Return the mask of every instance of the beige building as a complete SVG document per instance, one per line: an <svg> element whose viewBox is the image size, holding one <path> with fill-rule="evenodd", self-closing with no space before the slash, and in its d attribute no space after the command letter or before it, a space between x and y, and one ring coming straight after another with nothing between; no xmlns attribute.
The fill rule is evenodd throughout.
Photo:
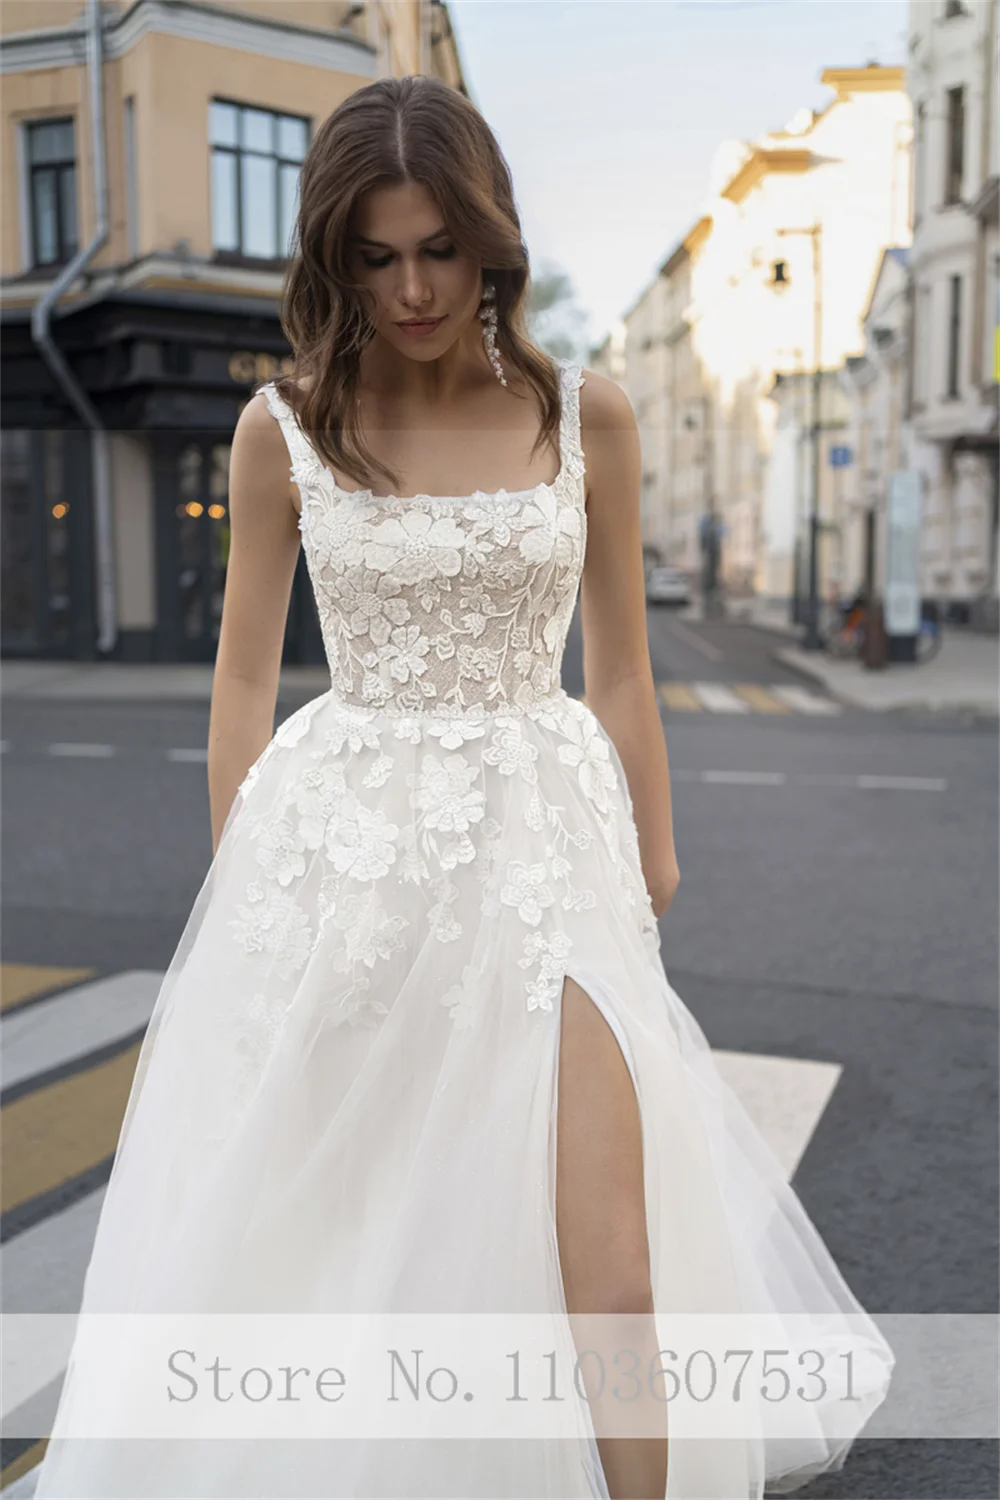
<svg viewBox="0 0 1000 1500"><path fill-rule="evenodd" d="M354 90L381 76L429 73L467 93L446 6L430 0L210 0L87 0L5 0L0 9L4 210L0 227L0 315L2 322L3 649L7 654L106 655L142 660L213 659L217 640L228 545L227 484L229 438L252 383L275 372L290 353L278 323L278 299L293 226L300 165L316 127ZM303 567L293 591L285 653L292 659L319 659L320 643Z"/></svg>
<svg viewBox="0 0 1000 1500"><path fill-rule="evenodd" d="M843 470L834 504L836 559L842 593L851 596L871 579L878 598L885 598L887 547L887 501L893 473L908 467L911 434L907 419L907 395L910 363L909 250L897 247L885 251L864 321L865 348L863 354L848 359L840 374L840 389L847 402L847 424L843 440L852 460Z"/></svg>
<svg viewBox="0 0 1000 1500"><path fill-rule="evenodd" d="M910 405L913 433L912 464L924 475L922 542L924 592L946 603L953 617L996 628L998 615L998 379L1000 307L1000 243L998 237L998 33L996 4L973 0L911 0L908 83L915 115L911 308L913 321Z"/></svg>
<svg viewBox="0 0 1000 1500"><path fill-rule="evenodd" d="M695 349L688 314L692 298L693 266L711 230L711 220L705 217L689 232L661 266L658 275L626 316L625 361L629 394L636 410L644 456L642 507L644 545L650 562L670 564L693 578L702 566L700 527L714 506L712 403Z"/></svg>
<svg viewBox="0 0 1000 1500"><path fill-rule="evenodd" d="M726 142L716 152L705 213L685 241L686 255L670 257L661 274L683 290L666 304L681 307L682 333L674 311L665 316L657 336L674 340L678 350L678 398L675 405L673 460L662 483L657 540L671 560L691 559L692 513L707 513L710 503L722 526L721 569L726 591L789 598L795 591L796 542L787 520L798 508L787 461L774 471L770 455L779 412L772 398L778 376L810 375L819 363L823 392L832 391L830 412L821 412L822 457L845 419L842 401L836 411L836 369L864 348L862 323L884 247L908 242L910 110L902 69L870 66L823 71L832 98L822 110L800 110L785 126L753 142ZM626 382L630 394L639 369L630 363ZM699 441L683 442L683 432L699 433ZM820 574L829 565L825 547Z"/></svg>

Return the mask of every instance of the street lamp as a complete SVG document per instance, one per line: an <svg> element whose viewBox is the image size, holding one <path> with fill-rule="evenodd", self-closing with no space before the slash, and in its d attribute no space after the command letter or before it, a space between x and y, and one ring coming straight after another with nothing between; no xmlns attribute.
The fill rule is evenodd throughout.
<svg viewBox="0 0 1000 1500"><path fill-rule="evenodd" d="M806 228L778 228L777 235L805 234L812 239L814 298L812 464L813 471L809 518L809 563L805 629L801 644L805 650L820 650L822 645L818 625L818 563L819 499L821 463L822 298L821 251L822 225L818 222ZM770 285L782 289L789 284L788 268L785 261L775 261Z"/></svg>

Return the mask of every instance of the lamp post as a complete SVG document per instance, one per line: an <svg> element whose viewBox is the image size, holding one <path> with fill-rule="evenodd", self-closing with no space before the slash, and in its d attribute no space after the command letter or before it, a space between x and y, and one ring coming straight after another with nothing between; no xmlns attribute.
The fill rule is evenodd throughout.
<svg viewBox="0 0 1000 1500"><path fill-rule="evenodd" d="M777 235L805 234L811 237L813 254L814 321L813 354L812 486L810 499L808 549L808 583L804 634L801 643L804 650L820 650L822 645L819 633L818 584L818 562L819 504L821 465L822 310L821 223L817 222L807 228L778 228ZM788 285L785 263L780 261L774 264L771 285L780 288Z"/></svg>

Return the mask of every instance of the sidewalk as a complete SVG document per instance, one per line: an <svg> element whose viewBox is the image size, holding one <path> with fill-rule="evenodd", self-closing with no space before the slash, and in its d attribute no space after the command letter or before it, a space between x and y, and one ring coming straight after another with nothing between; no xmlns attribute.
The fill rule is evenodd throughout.
<svg viewBox="0 0 1000 1500"><path fill-rule="evenodd" d="M801 647L802 627L790 624L787 604L758 599L735 599L726 602L725 620L730 623L744 623L770 632L782 641L771 651L774 659L824 688L827 693L852 707L874 711L917 710L969 713L987 717L998 717L998 680L1000 676L1000 638L946 626L941 649L936 658L924 666L913 663L888 663L884 669L869 670L857 661L838 661L821 652L806 652ZM690 619L703 619L700 599L685 614Z"/></svg>
<svg viewBox="0 0 1000 1500"><path fill-rule="evenodd" d="M946 628L940 654L927 665L896 663L871 672L855 661L837 661L820 652L805 652L799 644L801 628L789 624L785 609L770 607L764 601L731 601L724 617L728 623L745 623L774 633L776 640L773 657L848 706L876 711L908 709L973 713L990 717L998 717L998 677L1000 673L1000 642L997 637ZM213 664L180 664L6 660L0 663L0 694L4 699L111 700L209 700L212 692ZM278 697L283 700L315 697L330 689L329 671L323 666L286 666L281 669ZM697 603L681 615L694 621L703 618Z"/></svg>
<svg viewBox="0 0 1000 1500"><path fill-rule="evenodd" d="M820 652L806 652L797 644L778 647L773 654L777 660L825 687L827 692L854 707L875 711L918 710L970 713L993 718L998 717L998 675L1000 671L1000 644L997 637L967 633L961 629L946 629L939 654L927 664L889 663L881 670L868 670L858 661L837 661Z"/></svg>
<svg viewBox="0 0 1000 1500"><path fill-rule="evenodd" d="M749 624L785 637L790 641L798 640L802 628L791 623L789 617L789 607L787 601L778 602L767 599L750 598L729 600L726 604L726 619L732 622Z"/></svg>
<svg viewBox="0 0 1000 1500"><path fill-rule="evenodd" d="M0 665L0 696L11 699L37 698L52 699L121 700L210 700L214 668L212 664L135 663L4 660ZM282 698L318 695L330 689L330 673L324 666L286 666L281 669L278 696Z"/></svg>

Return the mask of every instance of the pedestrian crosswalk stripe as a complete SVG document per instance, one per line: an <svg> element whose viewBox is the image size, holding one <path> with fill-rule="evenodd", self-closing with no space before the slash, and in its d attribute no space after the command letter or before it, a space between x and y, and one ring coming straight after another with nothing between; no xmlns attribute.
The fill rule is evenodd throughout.
<svg viewBox="0 0 1000 1500"><path fill-rule="evenodd" d="M791 711L789 705L762 686L750 683L734 684L734 691L742 697L754 711L769 714L787 714Z"/></svg>
<svg viewBox="0 0 1000 1500"><path fill-rule="evenodd" d="M813 693L801 686L788 684L779 684L774 686L773 691L794 710L805 714L820 715L834 715L841 713L841 707L830 700Z"/></svg>
<svg viewBox="0 0 1000 1500"><path fill-rule="evenodd" d="M59 967L29 964L5 963L0 966L0 1011L6 1012L50 993L91 978L93 974L93 969Z"/></svg>
<svg viewBox="0 0 1000 1500"><path fill-rule="evenodd" d="M0 1027L3 1055L3 1090L5 1099L16 1086L54 1070L71 1068L77 1060L84 1059L147 1026L163 981L159 972L131 970L84 984L8 1015Z"/></svg>
<svg viewBox="0 0 1000 1500"><path fill-rule="evenodd" d="M1 1148L3 1168L0 1201L3 1212L59 1186L98 1163L116 1149L141 1046L141 1042L91 1069L29 1093L4 1107Z"/></svg>
<svg viewBox="0 0 1000 1500"><path fill-rule="evenodd" d="M796 713L806 715L839 715L842 711L842 705L800 686L793 684L724 683L704 681L683 682L670 680L656 682L657 697L662 706L672 712L692 713L789 715Z"/></svg>
<svg viewBox="0 0 1000 1500"><path fill-rule="evenodd" d="M48 1439L44 1438L33 1444L14 1459L10 1464L5 1466L0 1474L0 1482L5 1488L27 1475L40 1465L48 1446ZM24 1493L34 1494L34 1485L30 1491L26 1489Z"/></svg>
<svg viewBox="0 0 1000 1500"><path fill-rule="evenodd" d="M726 685L712 682L695 682L690 685L695 694L704 706L711 712L746 714L750 712L750 705L738 696Z"/></svg>
<svg viewBox="0 0 1000 1500"><path fill-rule="evenodd" d="M669 709L677 711L701 711L701 702L686 684L675 682L660 682L657 687L658 694L661 702Z"/></svg>

